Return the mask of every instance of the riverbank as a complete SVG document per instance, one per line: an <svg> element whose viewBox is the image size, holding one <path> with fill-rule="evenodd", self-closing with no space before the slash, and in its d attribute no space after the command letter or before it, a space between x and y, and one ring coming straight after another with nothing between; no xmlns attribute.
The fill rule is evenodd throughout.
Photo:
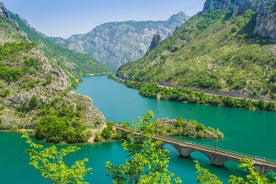
<svg viewBox="0 0 276 184"><path fill-rule="evenodd" d="M260 110L276 112L276 101L268 101L252 99L244 98L214 94L208 93L201 91L196 91L192 89L187 88L173 87L163 86L155 82L152 83L148 82L144 82L130 81L119 78L115 76L110 76L110 78L116 81L124 84L128 87L133 88L139 90L139 94L146 97L179 102L186 103L193 103L207 105L217 106L222 107L239 108L251 110Z"/></svg>

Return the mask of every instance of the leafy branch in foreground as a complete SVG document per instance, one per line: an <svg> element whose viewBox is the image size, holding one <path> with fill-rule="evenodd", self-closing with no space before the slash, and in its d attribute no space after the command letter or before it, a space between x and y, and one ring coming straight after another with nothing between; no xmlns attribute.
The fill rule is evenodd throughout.
<svg viewBox="0 0 276 184"><path fill-rule="evenodd" d="M275 176L271 178L270 178L255 171L254 164L252 160L248 158L245 158L240 160L239 167L244 169L247 173L246 177L245 178L232 175L231 175L229 180L229 184L276 184L276 178ZM197 181L198 183L205 184L222 184L223 182L219 180L219 178L214 174L213 174L207 169L201 167L198 161L195 161L195 166L198 174Z"/></svg>
<svg viewBox="0 0 276 184"><path fill-rule="evenodd" d="M114 166L109 160L106 164L106 167L109 172L108 175L112 177L114 183L142 184L155 183L169 184L172 183L181 183L181 179L177 177L172 173L168 170L169 158L167 150L161 148L162 142L153 140L153 128L152 123L154 123L149 121L155 115L151 110L141 118L141 121L138 125L139 128L130 132L127 137L123 143L123 147L128 153L128 158L125 163L118 166ZM138 129L143 131L143 135L135 133Z"/></svg>
<svg viewBox="0 0 276 184"><path fill-rule="evenodd" d="M29 164L33 167L38 170L41 175L50 181L51 184L88 184L88 182L84 182L84 176L87 174L92 174L92 168L86 168L86 164L89 160L86 158L82 160L76 161L70 168L63 160L64 157L79 150L80 148L73 146L69 146L65 148L58 150L56 146L51 146L45 149L43 145L34 143L29 137L27 133L22 134L22 138L26 139L26 143L31 147L25 151L30 155L30 160Z"/></svg>

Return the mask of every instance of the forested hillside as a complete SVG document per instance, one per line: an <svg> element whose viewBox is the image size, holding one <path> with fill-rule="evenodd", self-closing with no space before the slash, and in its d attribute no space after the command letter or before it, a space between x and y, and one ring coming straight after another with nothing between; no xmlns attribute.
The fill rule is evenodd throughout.
<svg viewBox="0 0 276 184"><path fill-rule="evenodd" d="M251 8L238 15L234 15L233 5L221 8L210 7L199 13L191 18L175 31L173 35L161 43L160 46L151 51L143 59L128 63L119 68L117 75L118 77L129 80L152 82L157 82L164 85L176 87L187 87L191 89L217 94L230 95L230 96L251 98L267 100L276 100L276 42L272 38L260 36L256 31L258 12Z"/></svg>
<svg viewBox="0 0 276 184"><path fill-rule="evenodd" d="M0 102L0 130L6 130L29 129L34 130L35 137L50 142L67 142L71 143L78 142L86 142L91 134L87 129L102 127L105 123L105 118L96 108L91 105L91 99L70 91L72 84L68 76L59 65L55 58L50 55L45 55L36 44L30 42L26 37L22 30L8 18L0 17Z"/></svg>

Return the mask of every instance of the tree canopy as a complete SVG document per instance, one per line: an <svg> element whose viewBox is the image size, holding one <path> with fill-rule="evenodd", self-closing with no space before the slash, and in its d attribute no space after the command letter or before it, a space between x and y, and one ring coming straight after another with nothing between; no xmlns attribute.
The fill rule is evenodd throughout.
<svg viewBox="0 0 276 184"><path fill-rule="evenodd" d="M91 172L92 168L87 168L85 164L89 161L86 157L85 159L76 161L70 168L63 160L63 158L70 154L75 152L81 149L75 146L69 146L58 150L55 145L46 148L42 145L34 143L29 137L27 133L22 134L22 138L26 139L26 143L31 147L25 151L30 155L30 160L29 164L36 169L37 169L42 176L50 181L51 184L87 184L89 183L84 181L84 176L88 174L92 174Z"/></svg>

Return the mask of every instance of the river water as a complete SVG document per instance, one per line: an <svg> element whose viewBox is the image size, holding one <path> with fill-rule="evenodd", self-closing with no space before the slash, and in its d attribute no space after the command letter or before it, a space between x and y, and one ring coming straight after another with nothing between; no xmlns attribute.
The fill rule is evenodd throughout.
<svg viewBox="0 0 276 184"><path fill-rule="evenodd" d="M149 110L153 110L156 118L164 117L171 118L181 117L185 119L194 119L208 126L211 126L220 130L224 133L225 137L223 141L211 141L180 138L217 148L238 152L252 156L257 156L264 159L276 160L276 112L251 111L247 110L215 107L192 104L186 104L159 100L147 98L140 96L137 90L131 89L104 76L98 76L96 77L85 77L76 92L89 96L93 99L93 104L105 115L108 120L116 121L120 122L138 120L140 116ZM28 157L24 151L26 147L19 134L2 132L0 135L0 173L1 183L14 184L48 183L35 170L28 165ZM67 159L69 163L86 157L89 158L88 166L93 168L93 175L86 178L90 183L112 183L110 177L107 177L104 163L110 159L114 164L119 164L124 162L126 158L126 153L122 148L120 142L113 142L90 145L79 145L82 150L71 155ZM236 166L236 162L229 162L222 168L210 166L208 159L203 154L196 152L192 154L192 158L188 159L178 157L176 150L167 145L167 149L171 150L170 155L171 159L170 164L170 170L182 178L184 184L196 184L196 177L195 170L193 166L193 159L198 159L204 167L208 168L219 176L222 180L226 182L230 174L242 175L242 173Z"/></svg>

